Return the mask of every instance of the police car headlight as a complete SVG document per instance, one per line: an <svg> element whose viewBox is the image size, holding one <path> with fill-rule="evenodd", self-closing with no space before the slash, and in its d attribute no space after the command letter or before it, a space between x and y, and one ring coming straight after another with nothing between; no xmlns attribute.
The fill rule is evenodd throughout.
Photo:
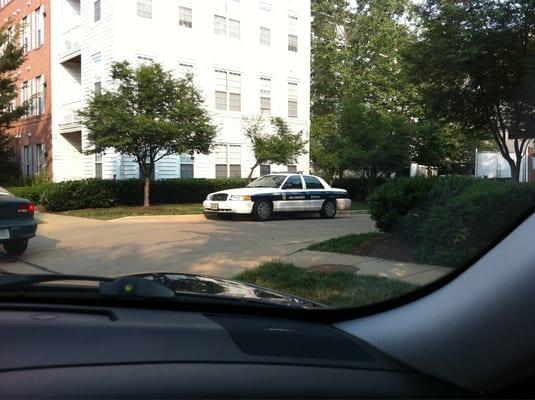
<svg viewBox="0 0 535 400"><path fill-rule="evenodd" d="M210 201L212 198L212 194L208 194L206 200Z"/></svg>
<svg viewBox="0 0 535 400"><path fill-rule="evenodd" d="M249 201L251 200L251 196L250 196L233 195L229 196L229 200L232 201Z"/></svg>

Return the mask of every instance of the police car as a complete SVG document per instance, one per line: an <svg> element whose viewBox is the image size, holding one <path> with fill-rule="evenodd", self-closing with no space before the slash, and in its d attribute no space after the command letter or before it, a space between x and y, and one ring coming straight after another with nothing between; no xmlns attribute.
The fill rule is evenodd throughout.
<svg viewBox="0 0 535 400"><path fill-rule="evenodd" d="M290 173L264 175L243 188L226 190L209 194L203 204L204 211L208 214L230 215L235 214L250 214L257 220L266 221L272 217L273 213L284 212L319 212L323 218L334 218L338 210L350 209L351 201L346 190L332 188L322 179L316 176Z"/></svg>

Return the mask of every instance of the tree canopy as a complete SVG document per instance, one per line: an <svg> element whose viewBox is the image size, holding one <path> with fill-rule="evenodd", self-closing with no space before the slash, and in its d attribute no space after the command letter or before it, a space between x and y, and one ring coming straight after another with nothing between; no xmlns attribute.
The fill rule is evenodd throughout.
<svg viewBox="0 0 535 400"><path fill-rule="evenodd" d="M250 140L255 156L255 163L251 169L248 178L250 182L255 169L259 166L265 164L278 164L287 165L296 162L297 157L305 153L305 148L306 142L302 139L303 132L293 133L286 122L282 118L274 117L269 120L270 127L273 132L267 132L264 117L258 117L244 118L244 128L245 136Z"/></svg>
<svg viewBox="0 0 535 400"><path fill-rule="evenodd" d="M165 157L175 154L209 153L216 131L203 105L201 95L194 85L191 78L176 79L159 64L153 63L134 68L126 61L112 64L111 75L114 89L93 94L86 108L80 111L84 124L89 130L87 138L91 146L88 153L101 153L113 148L120 153L132 156L136 160L145 179L145 206L149 205L150 178L154 171L155 163Z"/></svg>

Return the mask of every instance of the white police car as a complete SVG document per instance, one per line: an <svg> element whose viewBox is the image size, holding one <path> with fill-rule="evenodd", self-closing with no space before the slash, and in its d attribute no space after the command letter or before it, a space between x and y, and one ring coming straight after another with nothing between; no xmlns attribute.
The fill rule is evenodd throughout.
<svg viewBox="0 0 535 400"><path fill-rule="evenodd" d="M222 215L237 214L252 214L254 218L264 221L269 220L275 212L319 212L323 218L334 218L338 210L350 209L351 201L346 190L332 188L322 179L315 176L291 173L273 174L262 176L248 185L244 188L226 190L209 194L203 204L205 213Z"/></svg>

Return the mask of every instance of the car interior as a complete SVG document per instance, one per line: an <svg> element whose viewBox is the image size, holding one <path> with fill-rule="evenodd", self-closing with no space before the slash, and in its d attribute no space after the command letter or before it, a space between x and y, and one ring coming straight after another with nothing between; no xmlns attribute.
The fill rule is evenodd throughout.
<svg viewBox="0 0 535 400"><path fill-rule="evenodd" d="M0 309L1 327L0 334L0 397L5 398L178 398L182 397L273 398L528 398L535 395L533 383L535 347L534 342L533 286L535 282L534 256L531 233L535 230L535 219L532 215L471 267L408 296L394 301L352 311L337 310L326 313L320 310L301 313L255 309L254 313L235 305L203 310L203 305L179 304L167 309L161 304L130 299L108 305L102 300L64 303L44 286L40 300L1 301Z"/></svg>

